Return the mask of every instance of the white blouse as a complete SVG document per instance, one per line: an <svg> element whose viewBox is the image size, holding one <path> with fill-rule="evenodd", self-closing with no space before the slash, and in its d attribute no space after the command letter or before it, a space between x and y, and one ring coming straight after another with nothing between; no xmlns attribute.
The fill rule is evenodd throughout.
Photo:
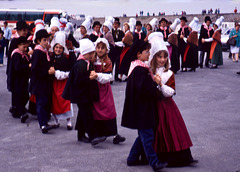
<svg viewBox="0 0 240 172"><path fill-rule="evenodd" d="M162 92L164 97L171 97L175 94L175 90L172 88L166 85L165 85L170 78L173 74L174 73L170 70L169 69L166 73L165 71L164 73L165 67L161 67L156 69L156 74L160 75L160 76L162 80L161 82L162 84L161 88L159 85L158 89Z"/></svg>

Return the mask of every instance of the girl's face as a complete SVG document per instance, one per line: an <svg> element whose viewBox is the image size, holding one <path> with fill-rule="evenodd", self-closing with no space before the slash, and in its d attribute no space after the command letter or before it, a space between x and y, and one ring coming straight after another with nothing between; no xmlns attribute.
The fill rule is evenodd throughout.
<svg viewBox="0 0 240 172"><path fill-rule="evenodd" d="M107 50L106 45L105 47L103 43L99 43L96 48L96 52L98 57L100 57L100 58L105 56L107 54Z"/></svg>
<svg viewBox="0 0 240 172"><path fill-rule="evenodd" d="M107 26L103 26L103 32L106 33L110 30L109 29Z"/></svg>
<svg viewBox="0 0 240 172"><path fill-rule="evenodd" d="M60 31L59 30L58 27L54 26L51 28L51 35L54 36L56 32Z"/></svg>
<svg viewBox="0 0 240 172"><path fill-rule="evenodd" d="M28 45L29 44L19 44L18 47L19 50L24 53L25 52L27 51Z"/></svg>
<svg viewBox="0 0 240 172"><path fill-rule="evenodd" d="M87 32L86 28L82 26L80 28L80 33L83 35L85 35Z"/></svg>
<svg viewBox="0 0 240 172"><path fill-rule="evenodd" d="M164 53L162 53L158 56L157 56L156 60L158 68L159 67L164 67L167 62L168 58L164 56Z"/></svg>
<svg viewBox="0 0 240 172"><path fill-rule="evenodd" d="M214 24L213 26L214 30L217 30L218 28L218 26Z"/></svg>
<svg viewBox="0 0 240 172"><path fill-rule="evenodd" d="M49 38L43 38L39 41L38 39L38 43L44 48L48 48L49 44Z"/></svg>
<svg viewBox="0 0 240 172"><path fill-rule="evenodd" d="M54 49L54 53L57 55L61 55L63 53L64 49L64 47L59 44L55 45Z"/></svg>
<svg viewBox="0 0 240 172"><path fill-rule="evenodd" d="M151 31L151 26L149 25L146 26L147 31Z"/></svg>
<svg viewBox="0 0 240 172"><path fill-rule="evenodd" d="M125 32L129 30L129 26L126 24L125 23L124 28Z"/></svg>
<svg viewBox="0 0 240 172"><path fill-rule="evenodd" d="M144 61L148 61L150 54L149 49L146 49L148 50L144 50L142 53L138 53L137 55L138 59L144 62Z"/></svg>

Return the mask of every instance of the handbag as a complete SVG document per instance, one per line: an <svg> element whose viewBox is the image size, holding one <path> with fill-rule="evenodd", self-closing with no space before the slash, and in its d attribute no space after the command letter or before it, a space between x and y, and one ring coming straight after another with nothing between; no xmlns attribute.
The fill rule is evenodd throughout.
<svg viewBox="0 0 240 172"><path fill-rule="evenodd" d="M236 46L236 40L233 38L229 38L227 42L227 45L232 46Z"/></svg>

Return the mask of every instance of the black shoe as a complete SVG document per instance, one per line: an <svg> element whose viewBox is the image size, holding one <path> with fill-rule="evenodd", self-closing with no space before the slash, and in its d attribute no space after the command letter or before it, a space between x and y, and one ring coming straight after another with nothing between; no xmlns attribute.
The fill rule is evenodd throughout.
<svg viewBox="0 0 240 172"><path fill-rule="evenodd" d="M73 126L71 125L67 125L67 130L72 130L73 128Z"/></svg>
<svg viewBox="0 0 240 172"><path fill-rule="evenodd" d="M50 130L54 128L54 126L52 125L45 125L41 127L42 133L44 134L48 132Z"/></svg>
<svg viewBox="0 0 240 172"><path fill-rule="evenodd" d="M98 137L94 138L91 142L92 146L93 146L105 141L106 139L106 137L104 136L100 137Z"/></svg>
<svg viewBox="0 0 240 172"><path fill-rule="evenodd" d="M84 136L79 138L78 137L78 141L86 143L90 143L90 141L88 137Z"/></svg>
<svg viewBox="0 0 240 172"><path fill-rule="evenodd" d="M154 172L161 172L159 171L168 165L168 163L158 162L155 164L154 165L152 168L153 168Z"/></svg>
<svg viewBox="0 0 240 172"><path fill-rule="evenodd" d="M25 123L26 121L29 117L27 114L25 114L20 117L21 121L21 123Z"/></svg>
<svg viewBox="0 0 240 172"><path fill-rule="evenodd" d="M240 71L238 72L235 73L240 75Z"/></svg>
<svg viewBox="0 0 240 172"><path fill-rule="evenodd" d="M123 137L118 134L113 138L113 144L119 144L120 142L124 142L126 140L125 137Z"/></svg>
<svg viewBox="0 0 240 172"><path fill-rule="evenodd" d="M198 65L200 66L198 67L203 68L203 65L201 64Z"/></svg>
<svg viewBox="0 0 240 172"><path fill-rule="evenodd" d="M204 66L207 68L209 68L209 65L207 64Z"/></svg>

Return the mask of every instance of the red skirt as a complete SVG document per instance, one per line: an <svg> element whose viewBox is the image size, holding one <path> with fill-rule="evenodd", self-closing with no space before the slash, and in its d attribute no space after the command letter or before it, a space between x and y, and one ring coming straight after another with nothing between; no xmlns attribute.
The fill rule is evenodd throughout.
<svg viewBox="0 0 240 172"><path fill-rule="evenodd" d="M99 92L99 102L94 102L93 107L93 114L94 120L110 120L116 118L117 115L116 112L113 95L110 83L102 84L98 82Z"/></svg>
<svg viewBox="0 0 240 172"><path fill-rule="evenodd" d="M155 135L154 150L155 148L156 153L167 152L174 152L184 150L190 148L192 145L192 143L186 127L184 121L178 108L172 98L166 98L163 100L158 101L158 118L159 116L158 126Z"/></svg>
<svg viewBox="0 0 240 172"><path fill-rule="evenodd" d="M68 100L66 100L61 97L65 87L67 80L68 79L62 80L60 80L54 79L53 83L52 100L52 108L51 112L56 115L59 114L66 113L64 112L70 111L70 101Z"/></svg>

